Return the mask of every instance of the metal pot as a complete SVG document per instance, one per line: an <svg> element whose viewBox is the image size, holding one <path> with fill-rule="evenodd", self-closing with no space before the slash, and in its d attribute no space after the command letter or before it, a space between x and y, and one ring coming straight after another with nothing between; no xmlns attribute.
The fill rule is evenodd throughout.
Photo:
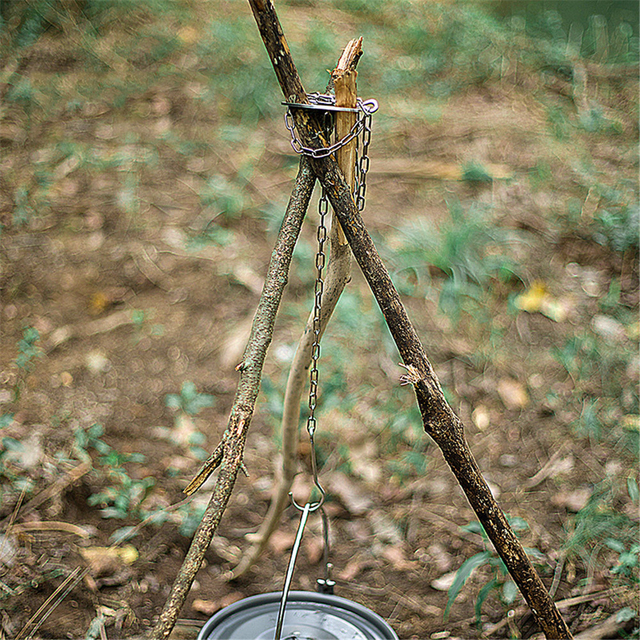
<svg viewBox="0 0 640 640"><path fill-rule="evenodd" d="M398 640L398 636L382 617L361 605L338 596L304 591L291 591L288 596L281 640ZM221 610L206 622L196 640L273 640L280 601L283 594L277 592L248 597Z"/></svg>

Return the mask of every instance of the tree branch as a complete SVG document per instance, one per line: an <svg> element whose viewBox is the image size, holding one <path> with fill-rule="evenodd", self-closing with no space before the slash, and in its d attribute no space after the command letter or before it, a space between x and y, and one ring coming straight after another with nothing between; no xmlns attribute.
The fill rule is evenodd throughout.
<svg viewBox="0 0 640 640"><path fill-rule="evenodd" d="M149 636L150 640L162 640L168 638L198 570L228 503L238 472L242 468L245 442L259 389L263 365L272 337L275 318L286 283L293 252L314 186L315 180L307 160L303 158L269 265L265 283L254 319L251 334L241 363L238 367L240 378L228 425L221 442L186 491L192 494L219 465L220 470L212 496L157 623Z"/></svg>
<svg viewBox="0 0 640 640"><path fill-rule="evenodd" d="M281 425L282 450L280 459L276 464L276 480L268 511L258 531L247 538L253 542L231 574L231 579L239 578L247 572L264 551L280 520L282 512L289 502L288 496L298 468L297 452L299 440L299 428L301 399L308 375L314 336L313 327L314 314L312 310L301 336L290 368L285 392ZM344 289L351 276L351 251L334 213L329 237L330 243L330 257L325 278L320 317L320 339L323 334ZM348 42L331 77L336 91L336 106L355 107L357 94L355 69L362 52L362 38ZM353 191L355 165L354 140L338 152L338 162L345 175L350 175L349 183ZM354 114L347 112L336 112L336 138L340 139L348 133L353 125Z"/></svg>
<svg viewBox="0 0 640 640"><path fill-rule="evenodd" d="M413 384L425 429L438 445L482 524L530 607L547 638L572 638L571 634L521 545L491 493L466 442L462 423L447 403L438 380L387 271L376 250L353 200L352 195L336 162L332 157L312 161L312 166L336 213L355 256L376 298L407 368L406 382ZM279 34L279 45L286 42L271 0L249 0L268 52L286 98L291 95L290 87L302 86L287 46L273 47L273 39L267 34L274 32ZM320 146L317 124L299 116L295 122L304 145L314 148Z"/></svg>

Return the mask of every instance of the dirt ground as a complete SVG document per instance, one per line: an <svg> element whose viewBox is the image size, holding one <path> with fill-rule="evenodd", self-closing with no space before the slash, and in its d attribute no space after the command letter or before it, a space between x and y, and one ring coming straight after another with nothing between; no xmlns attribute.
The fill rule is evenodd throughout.
<svg viewBox="0 0 640 640"><path fill-rule="evenodd" d="M6 103L0 116L0 182L1 250L0 413L13 416L3 422L0 570L0 638L133 638L148 631L159 614L189 545L192 515L208 500L210 484L160 524L147 523L115 552L107 550L117 529L139 524L145 513L182 502L184 487L223 434L237 384L237 371L296 164L280 116L262 119L252 132L221 131L216 110L204 100L196 75L162 77L117 108L107 99L87 100L75 107L31 116L17 103ZM580 183L576 160L587 158L603 182L637 185L637 85L634 78L595 79L592 85L622 128L618 136L578 131L565 140L552 136L543 103L569 102L559 86L538 76L485 83L451 95L439 118L418 123L402 115L401 104L381 105L383 123L374 133L365 220L393 271L401 222L447 219L447 201L490 207L493 224L520 234L510 247L525 278L494 283L481 320L464 313L458 321L441 311L434 291L411 294L413 282L396 269L405 304L452 404L465 423L471 448L504 511L528 521L522 542L540 552L537 565L574 633L592 627L638 600L634 587L611 574L615 559L603 546L591 564L563 549L576 517L603 478L622 487L635 468L634 456L615 439L579 436L570 427L581 415L570 400L579 383L552 356L569 338L592 327L613 281L620 284L620 305L635 314L638 301L637 249L617 252L564 223L564 203L571 197L581 200L584 230L600 207L596 194ZM475 627L474 607L479 591L493 576L487 564L473 573L444 621L448 585L463 561L486 548L479 532L464 529L475 517L435 445L422 435L411 389L398 385L403 370L358 266L323 342L319 427L322 476L328 488L336 594L373 608L405 638L531 637L538 629L520 596L506 606L494 591L482 606L482 629ZM246 448L247 477L241 477L172 638L195 638L199 626L219 608L246 596L280 590L297 524L296 510L288 509L269 549L246 579L226 580L267 510L278 448L277 423L287 366L309 310L313 287L314 202L296 255L265 369L265 381ZM20 63L19 74L37 86L58 75L60 95L72 95L83 76L59 35L40 39ZM310 522L294 579L294 588L311 589L322 573L319 521ZM242 192L233 215L221 216L203 197L212 175L240 181ZM543 282L560 315L506 311L512 299L537 281ZM15 223L21 184L36 193L38 166L52 166L46 204L29 201L34 211L24 224ZM197 412L174 411L165 400L189 381L214 400ZM37 328L39 354L23 367L16 363L25 326ZM605 335L615 346L636 353L637 320ZM123 517L103 517L110 500L95 496L111 485L127 496ZM462 166L479 160L496 178L485 182L460 179ZM305 497L309 484L304 434L296 494ZM623 491L616 499L615 511L637 520L637 507ZM638 356L624 363L628 394L636 393ZM165 142L169 137L199 141L187 151ZM544 164L549 176L534 188L533 173ZM146 477L155 481L142 503L139 493ZM444 278L435 266L429 274L436 287ZM635 411L617 408L620 424Z"/></svg>

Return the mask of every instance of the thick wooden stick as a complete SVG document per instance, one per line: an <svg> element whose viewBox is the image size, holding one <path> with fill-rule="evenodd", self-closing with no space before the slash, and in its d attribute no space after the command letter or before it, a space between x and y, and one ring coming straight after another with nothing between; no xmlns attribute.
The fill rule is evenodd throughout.
<svg viewBox="0 0 640 640"><path fill-rule="evenodd" d="M246 574L263 552L277 527L283 510L290 503L289 492L298 468L298 455L300 412L302 394L309 376L309 368L314 337L314 312L312 311L301 336L290 368L285 391L281 429L282 446L281 459L276 464L276 479L268 511L258 531L247 537L252 543L230 575L230 579L236 579ZM329 237L330 243L330 257L324 283L320 319L320 337L322 336L344 289L351 276L351 250L334 213ZM336 91L336 105L351 108L356 106L357 91L356 84L357 73L355 69L362 52L362 38L348 42L331 77ZM351 175L349 182L353 190L355 162L355 140L338 151L338 163L345 175ZM337 112L336 117L336 135L338 139L349 133L355 119L355 114L347 112Z"/></svg>
<svg viewBox="0 0 640 640"><path fill-rule="evenodd" d="M296 181L270 261L265 283L254 319L251 333L241 364L237 367L241 374L228 425L221 442L196 478L190 484L190 493L196 490L218 465L220 470L214 490L202 520L196 531L188 552L173 585L160 617L149 636L150 640L162 640L168 638L226 507L233 489L238 472L242 468L245 441L259 389L263 364L272 338L275 319L286 282L293 252L314 186L315 180L307 160L302 158Z"/></svg>
<svg viewBox="0 0 640 640"><path fill-rule="evenodd" d="M332 79L334 87L336 100L336 106L342 107L353 108L357 107L357 73L355 66L362 54L362 38L350 40L332 74ZM347 183L353 191L355 182L356 140L350 142L336 151L336 161L344 176ZM336 140L341 140L349 134L356 121L356 114L352 112L336 112ZM337 228L337 239L340 245L347 245L347 240L334 213L333 220Z"/></svg>
<svg viewBox="0 0 640 640"><path fill-rule="evenodd" d="M355 205L348 185L334 159L330 157L311 161L312 165L336 213L355 256L381 309L407 369L406 382L413 384L423 421L425 430L436 442L482 524L530 607L547 638L572 638L571 633L489 489L465 439L463 425L446 401L439 382L385 267L380 258ZM295 95L297 88L302 86L288 49L272 0L249 0L264 42L285 96ZM320 147L319 127L308 118L298 118L296 122L303 144L312 148ZM271 34L278 34L277 40Z"/></svg>

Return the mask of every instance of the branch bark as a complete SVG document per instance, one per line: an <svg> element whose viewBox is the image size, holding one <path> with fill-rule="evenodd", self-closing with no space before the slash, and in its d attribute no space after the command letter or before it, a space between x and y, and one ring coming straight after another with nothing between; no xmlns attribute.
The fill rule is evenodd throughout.
<svg viewBox="0 0 640 640"><path fill-rule="evenodd" d="M168 638L226 507L233 489L238 472L242 468L245 442L259 389L263 365L272 337L275 318L286 283L293 252L314 186L315 180L307 160L303 158L269 265L265 283L254 319L251 334L241 363L237 368L240 372L240 380L230 415L228 426L219 445L187 488L185 493L193 493L216 468L220 467L218 478L209 503L157 623L149 636L150 640L162 640Z"/></svg>
<svg viewBox="0 0 640 640"><path fill-rule="evenodd" d="M355 256L381 309L407 369L405 382L414 386L425 430L436 442L482 524L530 607L540 626L548 638L572 638L571 634L521 545L491 493L465 439L463 425L446 401L439 382L385 267L378 254L355 205L349 188L335 160L330 158L312 160L312 166L336 213ZM295 87L302 87L288 47L281 46L286 43L272 0L249 0L264 42L285 96L295 95ZM300 117L295 120L304 145L314 148L320 146L319 128L307 118ZM274 33L279 34L276 41L270 36Z"/></svg>
<svg viewBox="0 0 640 640"><path fill-rule="evenodd" d="M314 338L313 327L314 312L311 312L292 361L285 391L281 429L282 446L281 457L276 464L276 480L268 511L258 531L247 538L253 542L232 572L229 579L236 579L246 574L264 551L280 520L282 512L289 502L288 495L298 468L297 452L299 440L300 407L302 395L308 376ZM330 244L330 257L325 278L320 318L320 339L323 334L344 289L351 276L351 250L334 212L329 236ZM362 38L348 42L332 75L336 96L336 105L351 108L356 107L357 91L356 83L357 73L355 68L362 53ZM353 191L355 172L355 140L338 151L338 163ZM355 119L355 114L348 112L336 112L336 138L340 139L349 133Z"/></svg>

